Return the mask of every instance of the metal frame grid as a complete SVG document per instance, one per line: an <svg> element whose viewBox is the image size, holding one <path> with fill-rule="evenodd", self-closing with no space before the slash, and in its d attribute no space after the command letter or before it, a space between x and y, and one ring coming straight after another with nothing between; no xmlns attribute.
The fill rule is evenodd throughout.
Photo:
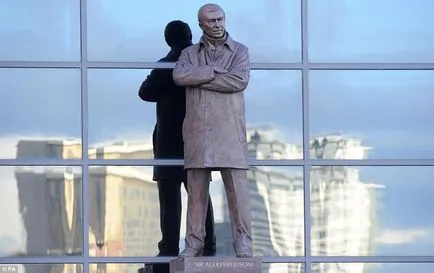
<svg viewBox="0 0 434 273"><path fill-rule="evenodd" d="M302 58L302 63L252 63L252 69L271 70L298 70L302 72L303 130L303 136L304 158L300 160L249 160L249 164L253 166L302 166L304 174L305 240L305 256L299 257L263 257L263 263L304 263L306 273L311 273L311 264L319 262L354 262L379 263L383 262L408 263L434 263L434 256L365 256L361 257L341 256L311 256L310 215L310 170L313 165L320 166L434 166L434 160L313 160L309 158L309 70L434 70L434 63L309 63L308 58L308 0L301 0ZM134 263L167 262L172 258L162 257L90 257L88 239L89 215L87 209L89 205L89 193L88 170L89 166L106 166L110 165L131 166L174 165L184 164L182 160L92 160L88 158L88 69L95 68L113 68L122 69L139 68L143 69L164 68L171 68L171 64L143 62L89 62L87 55L87 13L86 0L80 0L81 62L0 62L0 68L79 68L81 72L81 104L82 160L18 159L0 159L0 166L82 166L82 179L83 251L82 256L41 257L0 257L0 264L76 263L82 264L84 273L89 273L89 264L96 263Z"/></svg>

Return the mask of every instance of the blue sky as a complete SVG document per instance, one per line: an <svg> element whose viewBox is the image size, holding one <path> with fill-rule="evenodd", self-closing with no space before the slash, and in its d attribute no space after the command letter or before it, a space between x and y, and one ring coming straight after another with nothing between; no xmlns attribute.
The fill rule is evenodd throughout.
<svg viewBox="0 0 434 273"><path fill-rule="evenodd" d="M433 158L434 150L433 71L313 71L310 75L310 132L314 134L342 132L345 136L362 138L363 144L374 148L370 158L407 158L412 159ZM312 61L323 62L434 62L434 2L430 0L360 0L309 0L309 55ZM0 127L0 137L9 140L2 142L2 150L11 150L15 139L25 136L80 137L80 72L76 70L0 69L0 115L7 118L7 125ZM189 1L188 5L180 1L141 1L89 0L88 13L88 53L90 61L154 61L164 56L168 49L163 40L163 28L169 20L180 19L190 24L196 41L200 34L196 18L197 8L206 1ZM8 0L0 2L0 36L4 38L0 44L0 60L51 61L78 61L80 56L79 47L79 1L56 1L46 5L36 4L23 0ZM89 143L95 143L118 139L148 139L155 120L155 110L153 104L141 102L137 96L137 89L150 70L94 70L89 72ZM251 62L297 62L301 61L300 1L257 1L247 6L242 1L216 1L226 10L228 30L233 37L250 47ZM403 232L429 228L432 235L434 223L426 214L434 207L434 192L428 180L434 175L433 168L395 168L373 167L362 169L361 180L387 186L382 190L380 217L384 229L398 229ZM279 130L285 141L298 144L302 142L301 74L297 71L254 71L246 94L248 125L269 124ZM398 245L381 245L379 253L406 254L410 253L432 254L433 239L431 235L424 239L417 237L413 243ZM376 269L375 273L387 272Z"/></svg>
<svg viewBox="0 0 434 273"><path fill-rule="evenodd" d="M310 17L309 24L310 56L312 61L317 62L372 62L376 63L387 62L434 62L434 33L432 29L434 22L432 11L434 7L434 2L429 0L366 0L362 1L346 0L330 0L326 1L316 0L309 0L309 7Z"/></svg>

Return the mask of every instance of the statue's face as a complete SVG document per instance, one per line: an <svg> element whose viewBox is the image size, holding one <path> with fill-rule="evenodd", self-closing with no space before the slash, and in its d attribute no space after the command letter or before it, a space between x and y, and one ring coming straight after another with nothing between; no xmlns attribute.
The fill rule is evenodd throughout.
<svg viewBox="0 0 434 273"><path fill-rule="evenodd" d="M212 38L216 39L221 38L225 35L225 15L222 9L204 9L201 15L201 19L199 25L205 34Z"/></svg>

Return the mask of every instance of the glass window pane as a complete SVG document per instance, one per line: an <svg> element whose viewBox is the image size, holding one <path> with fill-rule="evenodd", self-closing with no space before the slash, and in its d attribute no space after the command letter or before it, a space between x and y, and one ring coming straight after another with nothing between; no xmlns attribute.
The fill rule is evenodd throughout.
<svg viewBox="0 0 434 273"><path fill-rule="evenodd" d="M138 273L140 268L143 268L143 263L139 264L113 263L92 263L94 264L89 264L89 273L98 273L102 272L107 273L115 273L119 272L128 273Z"/></svg>
<svg viewBox="0 0 434 273"><path fill-rule="evenodd" d="M89 168L89 180L90 190L89 194L90 205L88 209L90 222L89 231L89 255L94 256L155 256L158 250L157 244L161 237L159 221L158 185L152 180L152 167L106 166L94 166Z"/></svg>
<svg viewBox="0 0 434 273"><path fill-rule="evenodd" d="M2 166L0 170L0 180L2 184L2 196L0 200L0 217L1 221L0 230L0 257L23 256L49 256L82 255L82 222L81 167L30 167L26 166L8 167Z"/></svg>
<svg viewBox="0 0 434 273"><path fill-rule="evenodd" d="M57 1L41 0L37 1L17 0L4 0L0 2L0 36L2 41L0 44L0 60L5 61L80 61L80 1Z"/></svg>
<svg viewBox="0 0 434 273"><path fill-rule="evenodd" d="M259 166L248 169L248 179L251 196L251 208L253 251L255 256L304 256L304 205L303 172L301 167L272 167ZM223 215L223 219L215 224L217 243L217 254L224 256L235 256L227 202L223 184L219 173L216 172L212 174L213 180L211 184L216 183L219 188L212 196L215 206L215 214L219 215ZM222 204L219 208L216 204Z"/></svg>
<svg viewBox="0 0 434 273"><path fill-rule="evenodd" d="M311 272L332 273L336 272L349 273L409 273L407 272L416 273L432 273L434 267L434 263L316 263L311 265Z"/></svg>
<svg viewBox="0 0 434 273"><path fill-rule="evenodd" d="M0 69L0 81L2 85L0 113L7 126L0 126L0 158L57 158L70 159L81 158L81 114L80 69Z"/></svg>
<svg viewBox="0 0 434 273"><path fill-rule="evenodd" d="M377 63L386 62L417 63L434 62L434 33L432 29L434 22L433 10L434 4L433 0L402 0L398 2L394 0L366 0L362 1L344 0L331 0L327 1L315 0L308 0L309 22L309 56L311 62L368 62Z"/></svg>
<svg viewBox="0 0 434 273"><path fill-rule="evenodd" d="M303 151L302 142L303 138L302 129L302 107L301 74L299 71L264 70L252 70L250 82L248 87L245 92L246 108L246 121L248 129L248 145L249 157L255 159L299 159L303 158Z"/></svg>
<svg viewBox="0 0 434 273"><path fill-rule="evenodd" d="M432 256L434 243L433 237L434 221L432 217L427 217L427 212L434 210L434 187L431 180L434 175L434 167L424 167L372 166L366 167L325 166L321 167L313 167L311 171L311 247L312 255L325 256L404 256L408 255L423 256Z"/></svg>
<svg viewBox="0 0 434 273"><path fill-rule="evenodd" d="M106 158L112 159L131 158L149 159L153 157L152 135L156 120L156 116L155 103L145 102L140 99L138 95L138 91L142 82L150 72L150 70L128 69L93 69L89 71L88 81L89 117L89 143L90 147L89 154L89 158L96 158L102 155ZM129 145L130 149L123 149L125 145ZM118 153L119 148L124 152Z"/></svg>
<svg viewBox="0 0 434 273"><path fill-rule="evenodd" d="M316 137L317 143L313 139L311 156L329 159L362 159L366 157L370 159L434 159L434 128L433 124L434 116L434 96L432 92L434 88L434 71L311 71L310 76L310 124L311 138Z"/></svg>
<svg viewBox="0 0 434 273"><path fill-rule="evenodd" d="M306 272L304 263L262 263L262 268L261 272L264 273L302 273Z"/></svg>
<svg viewBox="0 0 434 273"><path fill-rule="evenodd" d="M153 158L152 143L152 134L156 119L155 103L145 102L138 97L138 90L142 82L150 72L150 70L127 69L91 69L89 73L89 142L91 146L89 153L91 158L95 158L99 148L105 147L104 157L109 158ZM265 159L299 159L303 157L302 147L301 86L301 76L299 71L262 71L252 70L250 83L245 92L246 110L246 119L248 130L248 146L250 158ZM131 151L126 154L111 154L107 151L123 148L128 141ZM113 144L108 147L108 143Z"/></svg>
<svg viewBox="0 0 434 273"><path fill-rule="evenodd" d="M167 46L164 40L164 28L168 22L177 19L182 20L189 24L193 34L193 41L197 42L201 34L197 21L197 13L200 6L209 2L202 0L179 1L175 0L153 1L146 1L134 0L127 3L111 0L94 0L88 2L88 39L89 59L93 61L155 61L167 54ZM257 0L254 5L248 5L243 2L227 0L214 1L226 11L226 27L233 38L247 45L250 50L250 57L252 62L299 62L301 58L301 53L300 1L296 0L285 1L279 0Z"/></svg>

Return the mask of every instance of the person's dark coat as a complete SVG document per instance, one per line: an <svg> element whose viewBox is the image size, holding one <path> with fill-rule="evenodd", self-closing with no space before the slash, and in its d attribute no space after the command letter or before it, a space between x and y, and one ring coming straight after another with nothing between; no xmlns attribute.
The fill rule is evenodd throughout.
<svg viewBox="0 0 434 273"><path fill-rule="evenodd" d="M139 90L139 97L143 100L149 102L156 102L156 123L153 134L154 159L184 159L184 153L182 127L186 111L185 94L185 88L175 85L172 76L172 69L154 69L142 84ZM185 181L186 175L183 166L154 166L154 181L163 180L172 180ZM178 46L173 47L166 57L159 60L159 62L176 62L184 48L192 44L190 43L185 43Z"/></svg>

